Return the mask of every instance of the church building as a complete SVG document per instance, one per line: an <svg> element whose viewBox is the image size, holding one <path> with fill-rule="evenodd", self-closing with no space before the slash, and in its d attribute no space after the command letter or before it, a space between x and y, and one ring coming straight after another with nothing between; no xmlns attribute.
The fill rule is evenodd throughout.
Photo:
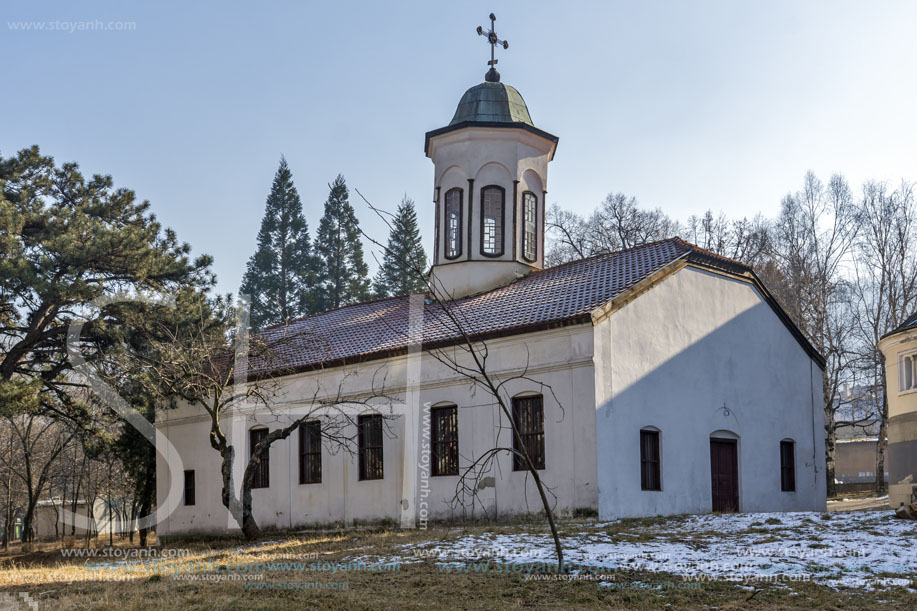
<svg viewBox="0 0 917 611"><path fill-rule="evenodd" d="M252 446L266 432L313 413L296 434L273 444L255 479L252 509L260 526L281 528L386 521L414 527L427 520L510 516L542 511L532 478L510 451L497 453L468 487L462 476L494 448L515 446L509 423L493 396L435 354L460 354L469 338L486 351L486 372L496 380L517 428L559 515L596 514L602 519L708 512L822 511L826 508L825 449L822 391L824 359L792 322L750 267L673 238L545 269L545 213L549 166L559 138L535 125L520 92L502 81L493 61L484 81L465 91L449 124L426 133L424 152L433 162L434 249L431 277L439 300L420 294L356 303L260 332L267 342L285 337L317 338L284 348L279 394L271 406L240 407L224 418L224 429L237 448L236 485ZM157 414L157 426L168 441L158 448L157 483L160 506L178 490L176 509L160 512L159 534L232 530L239 528L221 503L220 456L208 443L210 420L200 406L184 405ZM322 443L322 430L335 413L319 406L337 397L352 408L351 452ZM462 328L443 324L441 299L455 314ZM361 399L377 394L381 386L390 401L371 406ZM490 29L491 45L501 43Z"/></svg>

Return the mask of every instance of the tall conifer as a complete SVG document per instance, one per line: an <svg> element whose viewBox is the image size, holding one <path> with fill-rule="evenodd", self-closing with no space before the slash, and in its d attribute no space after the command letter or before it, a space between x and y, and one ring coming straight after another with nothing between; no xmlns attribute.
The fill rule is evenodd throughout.
<svg viewBox="0 0 917 611"><path fill-rule="evenodd" d="M279 167L275 175L258 236L257 251L249 260L240 291L251 297L251 323L254 328L260 328L265 325L282 322L313 312L317 305L313 301L316 272L307 223L303 215L301 202L293 181L292 173L285 159L281 157Z"/></svg>
<svg viewBox="0 0 917 611"><path fill-rule="evenodd" d="M374 279L374 290L377 296L381 297L402 295L424 291L424 281L415 272L426 269L427 257L422 245L414 202L405 195L392 222L387 247L381 266Z"/></svg>
<svg viewBox="0 0 917 611"><path fill-rule="evenodd" d="M364 300L369 296L368 268L364 261L358 221L353 208L349 202L349 193L343 176L339 175L329 187L330 191L324 207L324 213L319 225L315 246L315 251L318 258L318 278L320 286L320 309L331 309Z"/></svg>

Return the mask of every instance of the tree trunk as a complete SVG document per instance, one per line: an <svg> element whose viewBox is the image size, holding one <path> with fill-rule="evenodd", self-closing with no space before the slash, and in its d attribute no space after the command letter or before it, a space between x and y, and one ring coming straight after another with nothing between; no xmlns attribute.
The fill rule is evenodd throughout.
<svg viewBox="0 0 917 611"><path fill-rule="evenodd" d="M3 546L4 550L9 550L10 531L13 521L12 512L11 471L7 485L6 514L4 522L3 541Z"/></svg>
<svg viewBox="0 0 917 611"><path fill-rule="evenodd" d="M303 416L284 428L272 431L252 449L252 454L245 468L241 489L241 500L235 497L232 476L232 466L235 453L234 447L225 442L225 438L218 429L211 428L211 445L220 451L222 459L221 471L223 488L222 493L222 502L240 526L244 535L248 540L256 537L261 533L252 513L252 494L251 490L255 469L259 466L262 456L268 453L271 445L276 441L288 438L291 433L299 427L307 416Z"/></svg>
<svg viewBox="0 0 917 611"><path fill-rule="evenodd" d="M879 425L877 449L876 474L876 490L879 495L887 494L887 485L885 479L885 457L887 449L888 403L888 398L886 384L886 369L884 356L880 356L880 385L882 389L882 402L879 415Z"/></svg>
<svg viewBox="0 0 917 611"><path fill-rule="evenodd" d="M249 539L257 537L260 531L251 513L251 491L249 484L247 492L243 483L242 493L243 501L238 500L234 492L234 484L232 474L232 467L235 454L234 446L226 444L220 450L221 458L222 494L222 502L240 527L245 537ZM247 466L246 473L250 470Z"/></svg>
<svg viewBox="0 0 917 611"><path fill-rule="evenodd" d="M23 527L22 542L32 542L34 538L33 535L32 523L34 518L34 512L37 501L37 497L33 499L30 498L23 518L22 529Z"/></svg>
<svg viewBox="0 0 917 611"><path fill-rule="evenodd" d="M887 402L884 407L882 416L880 420L880 425L878 434L877 449L876 472L876 490L879 495L883 495L887 493L887 484L885 480L885 458L887 447L887 433L888 419Z"/></svg>
<svg viewBox="0 0 917 611"><path fill-rule="evenodd" d="M825 449L826 457L826 473L827 495L829 498L837 495L835 480L835 460L836 438L836 429L833 412L826 410L826 421L825 425L826 435Z"/></svg>
<svg viewBox="0 0 917 611"><path fill-rule="evenodd" d="M150 514L152 507L153 495L144 495L140 502L138 513L138 517L142 518ZM139 544L142 548L147 546L147 541L149 530L145 525L139 529Z"/></svg>

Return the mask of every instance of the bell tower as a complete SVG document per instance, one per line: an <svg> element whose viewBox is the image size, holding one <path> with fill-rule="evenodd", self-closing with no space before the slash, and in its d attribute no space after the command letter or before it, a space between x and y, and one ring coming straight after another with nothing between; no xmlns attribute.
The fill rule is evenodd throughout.
<svg viewBox="0 0 917 611"><path fill-rule="evenodd" d="M446 126L426 133L425 153L434 163L435 240L432 274L433 286L446 298L470 295L496 288L543 267L545 203L547 188L547 165L553 158L559 138L534 126L523 98L516 89L501 82L494 55L496 46L508 47L508 43L498 38L494 28L495 16L491 13L491 30L477 29L491 46L490 67L483 82L467 90L461 99L450 123Z"/></svg>

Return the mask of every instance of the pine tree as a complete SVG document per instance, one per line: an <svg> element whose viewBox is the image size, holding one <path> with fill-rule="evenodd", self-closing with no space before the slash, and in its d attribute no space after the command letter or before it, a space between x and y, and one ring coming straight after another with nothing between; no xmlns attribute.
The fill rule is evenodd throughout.
<svg viewBox="0 0 917 611"><path fill-rule="evenodd" d="M417 275L417 271L425 270L427 261L418 226L414 202L405 195L392 222L390 234L385 254L380 268L374 280L374 289L377 296L382 297L402 295L424 291L424 281Z"/></svg>
<svg viewBox="0 0 917 611"><path fill-rule="evenodd" d="M316 279L315 266L307 223L303 215L301 201L293 182L292 173L285 159L281 157L266 204L265 212L259 233L257 250L249 260L240 291L251 298L251 326L256 329L268 324L279 323L315 311L312 292Z"/></svg>
<svg viewBox="0 0 917 611"><path fill-rule="evenodd" d="M348 190L343 176L338 175L334 182L329 185L330 192L324 207L324 213L320 223L315 245L315 252L319 259L318 266L318 279L320 287L320 309L330 309L367 299L369 292L368 268L364 261L358 221L353 208L350 204Z"/></svg>

